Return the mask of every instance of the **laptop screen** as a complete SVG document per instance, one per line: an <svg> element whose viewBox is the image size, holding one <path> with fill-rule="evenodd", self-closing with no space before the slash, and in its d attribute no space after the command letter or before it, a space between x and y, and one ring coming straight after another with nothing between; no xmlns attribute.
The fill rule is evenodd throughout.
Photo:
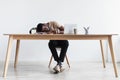
<svg viewBox="0 0 120 80"><path fill-rule="evenodd" d="M64 34L74 34L74 27L78 26L75 24L64 24Z"/></svg>

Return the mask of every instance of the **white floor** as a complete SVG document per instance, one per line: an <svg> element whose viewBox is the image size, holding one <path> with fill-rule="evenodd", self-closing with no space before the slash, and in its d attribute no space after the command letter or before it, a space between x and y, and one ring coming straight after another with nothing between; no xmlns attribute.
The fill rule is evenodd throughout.
<svg viewBox="0 0 120 80"><path fill-rule="evenodd" d="M107 63L106 66L106 68L103 68L102 63L103 62L70 62L71 66L70 70L65 64L65 71L58 74L53 74L52 67L50 70L48 67L48 62L35 62L37 63L33 62L32 63L28 62L28 63L23 62L19 62L19 63L16 70L14 69L13 64L14 63L10 63L8 70L7 77L5 78L2 77L3 71L3 63L0 63L0 66L2 66L2 68L0 68L0 80L120 80L120 76L119 74L119 77L117 78L116 78L114 73L113 66L111 63ZM120 63L117 63L118 73L120 74ZM55 66L53 65L53 63L51 67Z"/></svg>

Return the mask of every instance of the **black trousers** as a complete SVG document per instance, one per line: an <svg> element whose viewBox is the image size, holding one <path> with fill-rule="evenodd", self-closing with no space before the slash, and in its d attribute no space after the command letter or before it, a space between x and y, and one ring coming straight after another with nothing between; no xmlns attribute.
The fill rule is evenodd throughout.
<svg viewBox="0 0 120 80"><path fill-rule="evenodd" d="M50 50L52 54L52 56L53 56L55 61L60 62L58 61L64 62L64 57L65 59L66 54L69 44L68 40L50 40L48 45L49 45ZM56 48L61 48L60 55L58 55Z"/></svg>

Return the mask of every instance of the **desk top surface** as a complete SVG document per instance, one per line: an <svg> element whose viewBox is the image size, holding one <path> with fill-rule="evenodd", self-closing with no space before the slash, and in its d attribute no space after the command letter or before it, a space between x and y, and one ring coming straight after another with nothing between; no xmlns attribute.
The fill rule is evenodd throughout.
<svg viewBox="0 0 120 80"><path fill-rule="evenodd" d="M114 35L118 35L116 34L87 34L89 35L81 34L3 34L10 37L11 38L19 40L24 39L25 40L26 38L26 40L30 39L30 40L34 39L35 40L41 40L39 39L44 40L101 40L105 39L104 40L109 38L107 37L112 37Z"/></svg>
<svg viewBox="0 0 120 80"><path fill-rule="evenodd" d="M88 35L84 34L5 34L3 35L10 36L44 36L42 35L47 36L106 36L119 35L117 34L86 34Z"/></svg>

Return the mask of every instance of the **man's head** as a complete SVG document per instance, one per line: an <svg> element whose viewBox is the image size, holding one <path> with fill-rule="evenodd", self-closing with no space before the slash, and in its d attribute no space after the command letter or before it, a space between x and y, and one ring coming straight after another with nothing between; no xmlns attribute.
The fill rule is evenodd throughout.
<svg viewBox="0 0 120 80"><path fill-rule="evenodd" d="M36 32L48 32L50 30L46 23L39 23L37 26Z"/></svg>

